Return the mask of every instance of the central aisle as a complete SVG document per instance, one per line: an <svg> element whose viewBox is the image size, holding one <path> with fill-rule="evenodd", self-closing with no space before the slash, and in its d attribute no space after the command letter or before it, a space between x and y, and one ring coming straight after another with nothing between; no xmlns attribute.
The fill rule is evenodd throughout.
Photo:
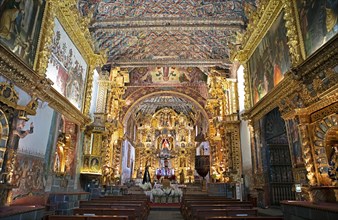
<svg viewBox="0 0 338 220"><path fill-rule="evenodd" d="M183 220L183 216L181 214L179 210L175 211L168 210L162 209L164 210L155 210L157 211L150 210L149 217L148 215L148 220Z"/></svg>

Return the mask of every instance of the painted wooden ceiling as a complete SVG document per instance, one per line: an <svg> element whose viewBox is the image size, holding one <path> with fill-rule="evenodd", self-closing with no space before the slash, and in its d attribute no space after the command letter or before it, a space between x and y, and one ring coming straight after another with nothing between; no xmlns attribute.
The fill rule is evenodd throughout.
<svg viewBox="0 0 338 220"><path fill-rule="evenodd" d="M211 68L216 68L224 72L228 78L232 65L229 59L230 55L230 50L236 43L236 34L244 30L247 20L243 9L249 5L254 5L255 0L78 0L78 8L82 15L91 17L90 29L97 50L106 51L109 65L128 69L130 76L130 82L127 86L124 98L132 103L142 96L155 92L164 91L175 91L191 97L203 106L207 97L206 76ZM168 106L168 103L174 103L173 107L176 111L186 113L191 110L191 104L174 97L168 98L164 101L159 97L149 99L135 108L135 112L140 110L145 114L151 113L156 109Z"/></svg>
<svg viewBox="0 0 338 220"><path fill-rule="evenodd" d="M97 49L107 51L108 61L115 65L123 67L158 66L221 66L226 68L232 64L229 60L230 54L229 48L236 43L236 33L245 29L246 19L244 11L245 4L252 4L253 0L136 0L79 0L78 7L83 15L92 17L90 29Z"/></svg>

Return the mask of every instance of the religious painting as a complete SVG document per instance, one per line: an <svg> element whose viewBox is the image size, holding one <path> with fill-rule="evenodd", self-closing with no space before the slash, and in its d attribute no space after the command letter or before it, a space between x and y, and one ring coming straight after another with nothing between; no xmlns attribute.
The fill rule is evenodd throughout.
<svg viewBox="0 0 338 220"><path fill-rule="evenodd" d="M124 182L125 182L131 179L133 174L132 175L133 169L133 164L135 160L135 149L131 144L130 142L126 141L123 142L122 151L122 170L121 181ZM151 164L151 161L145 158L148 164Z"/></svg>
<svg viewBox="0 0 338 220"><path fill-rule="evenodd" d="M302 156L302 152L301 145L300 137L298 128L299 120L297 119L286 120L286 126L289 143L291 155L292 163L295 167L302 166L304 163Z"/></svg>
<svg viewBox="0 0 338 220"><path fill-rule="evenodd" d="M13 189L13 202L19 199L28 195L43 195L44 193L46 181L45 170L45 163L44 158L33 156L35 155L17 153L16 160L14 167L12 184L18 187Z"/></svg>
<svg viewBox="0 0 338 220"><path fill-rule="evenodd" d="M83 57L72 41L67 34L59 21L55 18L54 34L51 47L51 55L47 69L46 76L54 82L53 86L56 90L70 101L74 106L80 110L82 110L83 103L84 97L88 66Z"/></svg>
<svg viewBox="0 0 338 220"><path fill-rule="evenodd" d="M92 82L93 88L92 86L92 91L91 98L92 96L90 107L89 113L92 119L94 119L94 114L96 111L97 102L98 86L99 75L97 71L98 70L94 70L93 79L93 84Z"/></svg>
<svg viewBox="0 0 338 220"><path fill-rule="evenodd" d="M290 59L289 49L287 43L286 30L285 26L285 22L283 18L284 13L281 13L277 18L252 55L249 60L250 81L251 87L253 104L255 104L261 99L269 92L283 79L284 75L288 70L291 64Z"/></svg>
<svg viewBox="0 0 338 220"><path fill-rule="evenodd" d="M309 56L315 51L319 48L330 39L338 33L338 0L306 0L308 1L301 0L297 0L297 5L302 36L303 38L306 55Z"/></svg>
<svg viewBox="0 0 338 220"><path fill-rule="evenodd" d="M9 49L31 67L33 67L35 55L38 47L38 42L44 10L46 1L42 0L37 1L35 0L3 0L0 3L0 43Z"/></svg>

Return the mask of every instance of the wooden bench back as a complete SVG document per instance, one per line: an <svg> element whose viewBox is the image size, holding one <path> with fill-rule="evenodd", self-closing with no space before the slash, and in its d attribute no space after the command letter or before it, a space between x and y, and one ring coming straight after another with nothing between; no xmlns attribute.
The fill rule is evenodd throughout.
<svg viewBox="0 0 338 220"><path fill-rule="evenodd" d="M48 217L47 215L47 220L127 220L129 219L128 216L116 216L118 215L112 216L87 216L73 215L69 216L61 215L49 215Z"/></svg>

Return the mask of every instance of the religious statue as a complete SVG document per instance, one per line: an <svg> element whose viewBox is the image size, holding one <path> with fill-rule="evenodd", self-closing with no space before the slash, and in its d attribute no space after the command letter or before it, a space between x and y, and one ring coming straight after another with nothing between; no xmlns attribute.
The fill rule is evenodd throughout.
<svg viewBox="0 0 338 220"><path fill-rule="evenodd" d="M142 184L144 184L148 182L151 182L151 180L149 172L149 167L150 166L146 165L144 174Z"/></svg>
<svg viewBox="0 0 338 220"><path fill-rule="evenodd" d="M184 184L185 176L184 178L184 173L183 168L180 173L180 184Z"/></svg>
<svg viewBox="0 0 338 220"><path fill-rule="evenodd" d="M54 165L54 171L57 172L64 173L66 169L66 165L65 150L65 139L66 141L65 134L63 133L58 136L58 140L56 146L55 158Z"/></svg>

